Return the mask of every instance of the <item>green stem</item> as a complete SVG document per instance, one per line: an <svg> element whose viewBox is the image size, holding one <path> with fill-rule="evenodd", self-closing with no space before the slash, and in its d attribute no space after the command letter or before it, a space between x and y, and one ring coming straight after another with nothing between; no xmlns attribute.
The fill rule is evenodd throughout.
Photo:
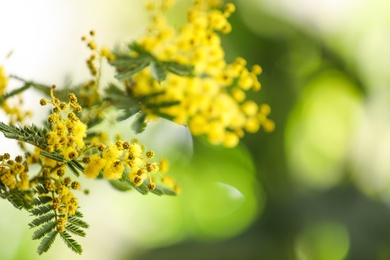
<svg viewBox="0 0 390 260"><path fill-rule="evenodd" d="M10 92L6 93L1 96L0 97L0 105L9 98L20 93L21 93L29 88L32 85L27 84L23 84L25 85L20 88L16 89Z"/></svg>
<svg viewBox="0 0 390 260"><path fill-rule="evenodd" d="M44 84L36 83L35 82L24 79L16 75L12 75L12 73L9 77L20 81L23 82L30 87L30 86L44 93L49 96L50 96L50 91L51 87Z"/></svg>

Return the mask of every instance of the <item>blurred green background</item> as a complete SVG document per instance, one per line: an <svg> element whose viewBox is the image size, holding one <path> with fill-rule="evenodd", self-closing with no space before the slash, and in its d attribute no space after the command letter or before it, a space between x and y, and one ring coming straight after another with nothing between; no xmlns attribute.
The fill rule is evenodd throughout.
<svg viewBox="0 0 390 260"><path fill-rule="evenodd" d="M171 171L182 187L182 193L177 197L144 196L134 193L122 193L115 191L105 182L84 183L91 191L89 197L80 197L80 205L91 227L86 238L81 240L85 253L81 256L74 256L59 240L49 254L39 257L34 253L38 242L29 240L32 232L27 230L28 216L19 213L5 202L1 202L0 235L0 259L159 259L260 259L285 260L390 259L390 121L389 50L390 2L383 0L363 1L356 0L322 1L247 0L234 2L238 10L230 19L233 26L232 33L222 37L227 60L232 62L237 55L244 57L249 65L260 64L264 71L260 78L263 90L250 96L253 100L270 104L272 109L271 117L276 123L276 130L270 134L262 132L246 135L239 147L232 149L211 146L201 139L192 140L185 129L166 122L156 122L139 138L161 154L168 156L173 161ZM15 58L6 61L10 71L51 84L63 80L64 72L82 80L87 75L82 58L88 54L73 50L84 48L73 43L93 27L101 37L99 42L109 44L134 38L143 32L138 26L148 21L142 9L143 1L131 2L116 0L109 4L97 3L93 1L61 3L37 2L38 10L62 14L53 20L55 25L63 29L61 39L56 30L37 26L34 33L43 36L30 43L39 50L39 44L47 32L51 38L57 39L52 50L33 53L45 60L48 51L58 55L50 61L40 62L37 57L29 57L20 73L20 53L32 51L6 45L0 47L1 55L11 48L15 48ZM178 23L184 19L184 9L190 4L189 0L178 1L178 6L169 11L170 19ZM10 22L6 28L0 19L1 28L10 32L13 39L22 32ZM56 72L48 75L41 71L56 60L58 64ZM132 137L125 123L117 126L118 132ZM16 0L10 11L29 9ZM76 23L69 15L75 15Z"/></svg>

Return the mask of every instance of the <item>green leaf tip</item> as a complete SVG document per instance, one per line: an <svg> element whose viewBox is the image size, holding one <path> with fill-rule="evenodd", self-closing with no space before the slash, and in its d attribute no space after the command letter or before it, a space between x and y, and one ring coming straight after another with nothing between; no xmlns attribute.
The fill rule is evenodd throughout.
<svg viewBox="0 0 390 260"><path fill-rule="evenodd" d="M64 231L60 233L59 233L61 237L67 246L73 251L78 254L80 254L82 253L82 249L81 245L76 242L78 241L76 241L72 238L68 232Z"/></svg>
<svg viewBox="0 0 390 260"><path fill-rule="evenodd" d="M55 240L56 237L58 233L56 232L58 231L53 230L47 235L43 238L37 250L38 254L41 255L43 253L48 251L52 245Z"/></svg>
<svg viewBox="0 0 390 260"><path fill-rule="evenodd" d="M38 147L44 150L46 148L47 144L46 133L46 129L40 128L39 129L36 125L20 127L22 126L13 126L15 125L10 126L1 122L0 123L0 131L3 132L4 136L11 139L15 139L19 141L28 143Z"/></svg>
<svg viewBox="0 0 390 260"><path fill-rule="evenodd" d="M146 114L142 112L139 112L134 120L131 124L131 129L137 134L138 134L142 133L145 129L147 124L146 123Z"/></svg>
<svg viewBox="0 0 390 260"><path fill-rule="evenodd" d="M51 222L46 223L42 225L42 227L35 231L32 237L33 241L34 240L40 239L50 232L54 230L56 226L56 222L55 221L51 221Z"/></svg>
<svg viewBox="0 0 390 260"><path fill-rule="evenodd" d="M150 70L153 77L159 82L160 82L166 79L167 75L166 70L164 66L164 63L156 61L152 61L150 64Z"/></svg>

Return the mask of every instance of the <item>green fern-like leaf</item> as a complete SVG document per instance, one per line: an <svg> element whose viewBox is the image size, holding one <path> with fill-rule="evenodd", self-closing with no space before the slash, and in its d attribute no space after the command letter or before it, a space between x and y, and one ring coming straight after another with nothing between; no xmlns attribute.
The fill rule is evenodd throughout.
<svg viewBox="0 0 390 260"><path fill-rule="evenodd" d="M130 78L135 74L139 72L148 66L150 62L149 60L145 58L142 63L136 63L127 67L122 69L118 69L118 73L115 77L119 80L125 80Z"/></svg>
<svg viewBox="0 0 390 260"><path fill-rule="evenodd" d="M81 163L76 160L72 160L68 162L68 164L70 163L74 165L77 169L83 172L84 170L84 168Z"/></svg>
<svg viewBox="0 0 390 260"><path fill-rule="evenodd" d="M37 250L38 254L41 255L43 253L48 251L55 240L55 239L57 235L58 234L56 230L52 230L47 236L43 238Z"/></svg>
<svg viewBox="0 0 390 260"><path fill-rule="evenodd" d="M67 224L65 228L68 231L76 235L83 237L87 236L86 235L85 231L78 227L78 226L71 224Z"/></svg>
<svg viewBox="0 0 390 260"><path fill-rule="evenodd" d="M128 48L132 51L133 51L139 54L139 55L146 56L150 56L154 58L152 54L151 54L144 48L139 44L136 42L134 41L129 44L128 43Z"/></svg>
<svg viewBox="0 0 390 260"><path fill-rule="evenodd" d="M130 67L135 64L140 64L146 61L148 57L147 57L144 55L136 57L129 56L128 54L124 54L116 53L116 59L110 62L110 63L116 67L121 68L125 68Z"/></svg>
<svg viewBox="0 0 390 260"><path fill-rule="evenodd" d="M70 160L72 161L67 161L66 164L73 173L78 177L80 176L80 172L83 172L84 170L84 168L78 161L74 160Z"/></svg>
<svg viewBox="0 0 390 260"><path fill-rule="evenodd" d="M69 215L68 218L68 222L76 226L83 228L89 228L89 225L87 223L80 219L82 217L79 217L75 215Z"/></svg>
<svg viewBox="0 0 390 260"><path fill-rule="evenodd" d="M48 212L53 210L53 206L49 204L47 204L37 207L34 208L30 210L30 213L33 215L38 216L48 213Z"/></svg>
<svg viewBox="0 0 390 260"><path fill-rule="evenodd" d="M55 221L51 221L51 222L46 223L42 225L39 229L35 231L32 237L33 240L40 239L50 232L55 229L56 225L56 223Z"/></svg>
<svg viewBox="0 0 390 260"><path fill-rule="evenodd" d="M34 192L40 194L44 194L48 193L48 190L42 185L38 185L34 188Z"/></svg>
<svg viewBox="0 0 390 260"><path fill-rule="evenodd" d="M146 180L145 181L143 184L148 191L156 195L160 196L165 195L169 195L173 196L177 195L176 192L171 189L168 188L161 185L156 185L156 187L152 190L151 190L148 188L149 182L150 181Z"/></svg>
<svg viewBox="0 0 390 260"><path fill-rule="evenodd" d="M194 77L194 68L193 66L181 64L173 61L164 61L158 60L155 56L140 45L136 42L133 42L128 45L129 49L138 55L134 57L126 53L129 51L121 52L115 52L116 59L110 63L117 69L118 74L116 75L117 79L121 80L125 80L130 78L136 73L140 71L146 67L150 65L151 72L153 77L159 82L165 80L167 75L168 71L177 75L181 76Z"/></svg>
<svg viewBox="0 0 390 260"><path fill-rule="evenodd" d="M129 118L139 112L140 112L140 111L139 107L134 107L136 108L128 108L121 110L122 114L117 117L116 119L118 122L123 121Z"/></svg>
<svg viewBox="0 0 390 260"><path fill-rule="evenodd" d="M81 218L83 217L83 216L82 212L81 212L77 210L76 211L74 216Z"/></svg>
<svg viewBox="0 0 390 260"><path fill-rule="evenodd" d="M174 62L166 62L165 65L167 70L179 76L184 76L193 77L194 75L194 68L193 66L185 65Z"/></svg>
<svg viewBox="0 0 390 260"><path fill-rule="evenodd" d="M86 123L88 127L86 128L90 129L95 126L103 122L104 118L96 116L93 117L88 117L90 118L86 119L86 120L85 124Z"/></svg>
<svg viewBox="0 0 390 260"><path fill-rule="evenodd" d="M130 185L136 190L143 195L144 195L148 194L149 190L147 186L143 183L142 185L138 186L133 183L130 179L127 174L123 174L121 180Z"/></svg>
<svg viewBox="0 0 390 260"><path fill-rule="evenodd" d="M116 189L122 191L127 191L133 189L133 188L139 192L144 195L146 195L149 191L148 187L144 184L143 184L139 186L136 185L129 179L128 174L124 173L121 179L117 180L110 181L110 184Z"/></svg>
<svg viewBox="0 0 390 260"><path fill-rule="evenodd" d="M62 155L53 153L50 153L45 151L41 151L40 154L46 157L59 162L64 162L65 160L65 159Z"/></svg>
<svg viewBox="0 0 390 260"><path fill-rule="evenodd" d="M140 110L138 101L133 98L130 96L123 90L111 82L105 90L104 89L106 96L105 100L108 101L114 106L118 109L126 109L131 108Z"/></svg>
<svg viewBox="0 0 390 260"><path fill-rule="evenodd" d="M81 245L76 242L70 235L68 232L64 231L64 232L59 233L61 237L64 241L67 246L71 249L78 254L80 254L82 253L82 249Z"/></svg>
<svg viewBox="0 0 390 260"><path fill-rule="evenodd" d="M8 100L8 98L23 92L24 91L28 89L31 85L27 84L25 84L25 85L21 87L10 92L6 93L1 96L0 97L0 106L7 98Z"/></svg>
<svg viewBox="0 0 390 260"><path fill-rule="evenodd" d="M166 69L164 65L164 63L156 61L152 61L150 64L150 70L153 77L159 82L160 82L166 79L167 75L167 73Z"/></svg>
<svg viewBox="0 0 390 260"><path fill-rule="evenodd" d="M131 78L133 75L139 72L148 66L151 60L152 59L148 56L143 55L138 57L132 57L128 55L118 55L115 61L111 62L116 68L118 73L116 76L117 79L122 80Z"/></svg>
<svg viewBox="0 0 390 260"><path fill-rule="evenodd" d="M172 190L162 186L158 185L157 185L155 189L150 191L151 192L155 194L160 196L163 195L169 195L173 196L177 195L175 191Z"/></svg>
<svg viewBox="0 0 390 260"><path fill-rule="evenodd" d="M140 193L143 195L144 195L148 194L149 190L147 186L143 184L139 186L137 186L134 184L132 184L135 189Z"/></svg>
<svg viewBox="0 0 390 260"><path fill-rule="evenodd" d="M172 121L176 118L175 117L166 113L161 112L159 109L152 109L153 114L162 118L166 119L170 121Z"/></svg>
<svg viewBox="0 0 390 260"><path fill-rule="evenodd" d="M39 128L34 125L30 126L26 126L22 127L18 126L10 126L1 122L0 123L0 131L3 132L4 136L11 139L15 139L19 141L31 144L40 148L44 150L47 146L47 140L45 136L47 131L44 129Z"/></svg>
<svg viewBox="0 0 390 260"><path fill-rule="evenodd" d="M146 114L142 112L139 112L136 117L132 123L131 125L131 129L137 134L141 133L145 130L146 126L147 125L145 121L146 119Z"/></svg>
<svg viewBox="0 0 390 260"><path fill-rule="evenodd" d="M54 218L55 218L55 214L53 213L50 213L46 214L34 219L31 223L29 223L30 228L36 227L48 222Z"/></svg>
<svg viewBox="0 0 390 260"><path fill-rule="evenodd" d="M2 197L8 199L6 200L10 201L13 206L18 209L28 209L32 208L31 200L29 198L32 194L31 192L27 191L21 191L16 189L12 190L9 190L9 191L3 187L4 188L4 192L2 195Z"/></svg>
<svg viewBox="0 0 390 260"><path fill-rule="evenodd" d="M149 109L160 108L164 108L174 106L180 104L180 101L164 101L166 102L153 103L149 103L145 104Z"/></svg>
<svg viewBox="0 0 390 260"><path fill-rule="evenodd" d="M68 161L70 162L67 162L67 165L72 172L73 173L78 177L80 176L80 174L79 170L72 161Z"/></svg>
<svg viewBox="0 0 390 260"><path fill-rule="evenodd" d="M144 195L148 194L150 192L157 195L161 196L162 195L170 195L172 196L177 195L175 191L166 187L159 185L156 186L155 189L151 190L148 187L149 182L147 179L142 185L138 186L137 186L131 181L126 173L124 173L121 179L117 180L111 180L110 183L115 189L122 191L127 191L133 189L137 190L139 192Z"/></svg>
<svg viewBox="0 0 390 260"><path fill-rule="evenodd" d="M133 187L131 184L125 181L121 180L111 180L109 181L112 186L116 189L120 191L128 191L134 188Z"/></svg>
<svg viewBox="0 0 390 260"><path fill-rule="evenodd" d="M12 78L22 82L26 85L30 86L37 90L41 91L43 93L48 96L50 96L50 93L51 87L46 85L42 84L27 80L15 75L10 75L10 78Z"/></svg>
<svg viewBox="0 0 390 260"><path fill-rule="evenodd" d="M123 90L114 84L111 83L105 90L106 96L107 96L105 100L109 102L119 110L121 114L117 117L117 121L121 121L125 120L139 112L141 110L140 103L140 102L131 97Z"/></svg>
<svg viewBox="0 0 390 260"><path fill-rule="evenodd" d="M37 206L44 204L45 204L52 201L52 197L50 196L39 196L35 198L34 199L31 203L32 205Z"/></svg>
<svg viewBox="0 0 390 260"><path fill-rule="evenodd" d="M123 90L119 87L113 83L109 83L105 90L104 89L106 96L107 94L106 100L112 101L116 101L117 102L112 102L115 107L120 108L124 108L128 107L125 103L129 101L129 98Z"/></svg>
<svg viewBox="0 0 390 260"><path fill-rule="evenodd" d="M137 96L137 100L138 100L142 103L146 103L150 100L154 100L153 99L166 93L165 91L158 91L156 92L150 93L146 95Z"/></svg>

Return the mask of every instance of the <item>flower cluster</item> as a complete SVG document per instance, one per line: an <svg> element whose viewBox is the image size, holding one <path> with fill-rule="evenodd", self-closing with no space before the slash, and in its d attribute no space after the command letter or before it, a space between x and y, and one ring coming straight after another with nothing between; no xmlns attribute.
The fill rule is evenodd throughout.
<svg viewBox="0 0 390 260"><path fill-rule="evenodd" d="M30 188L30 185L28 173L28 168L25 162L23 163L23 156L16 156L14 160L10 159L10 154L6 153L0 156L0 183L3 184L10 189L27 190Z"/></svg>
<svg viewBox="0 0 390 260"><path fill-rule="evenodd" d="M102 144L98 146L98 153L94 153L90 156L85 156L82 161L87 164L84 173L88 178L96 178L99 174L102 171L105 178L109 180L116 180L122 178L122 174L126 172L128 178L137 186L141 186L146 179L148 187L152 191L156 186L156 181L157 173L161 173L162 180L165 181L163 173L167 170L167 163L164 159L159 163L150 161L155 155L153 151L145 151L144 147L136 140L132 142L118 140L115 144L112 143L107 146ZM171 186L177 191L178 187L176 184Z"/></svg>
<svg viewBox="0 0 390 260"><path fill-rule="evenodd" d="M230 32L232 28L227 19L235 10L235 6L229 2L224 6L224 10L216 9L221 7L221 1L197 0L194 5L188 12L187 23L178 30L167 22L163 12L169 5L165 0L159 8L148 3L147 9L153 11L152 24L145 35L138 40L139 44L161 61L172 61L180 64L193 66L196 77L183 77L170 73L165 81L161 82L153 81L153 72L148 68L133 76L131 84L131 92L134 96L139 97L158 92L163 92L164 94L156 96L155 103L174 101L180 101L178 105L160 108L160 112L173 117L176 123L188 125L193 135L206 135L212 144L223 144L228 147L236 146L245 131L255 133L262 125L266 131L273 131L274 123L266 117L270 114L270 107L265 104L259 106L253 101L246 99L246 92L250 90L257 91L262 87L256 77L263 71L259 65L254 65L250 71L246 67L246 61L242 58L238 58L232 63L228 64L224 58L224 52L218 32L226 34Z"/></svg>
<svg viewBox="0 0 390 260"><path fill-rule="evenodd" d="M146 179L149 189L152 190L156 187L155 180L157 173L166 171L167 165L165 160L159 163L151 161L155 155L153 151L145 151L145 149L136 139L132 142L124 141L119 139L114 143L107 144L99 142L102 138L98 136L87 138L87 125L82 122L75 114L81 112L82 108L77 101L77 97L72 93L68 93L68 103L62 102L54 95L54 91L55 85L51 89L51 101L49 102L44 98L39 101L41 105L51 104L53 107L52 112L48 117L48 122L51 126L46 135L47 141L47 146L45 150L50 153L56 153L61 155L65 161L59 161L49 157L44 156L40 156L40 149L36 149L35 158L30 160L37 162L39 157L45 169L61 177L65 171L65 167L64 163L68 161L76 161L86 165L83 172L87 178L95 178L102 174L107 180L117 180L122 178L124 173L136 186L142 185ZM162 165L162 171L159 171L159 165ZM177 185L171 188L178 189Z"/></svg>
<svg viewBox="0 0 390 260"><path fill-rule="evenodd" d="M80 188L80 183L76 181L72 181L70 177L63 177L65 173L64 168L60 167L55 171L56 175L50 174L50 170L46 169L43 170L42 175L44 191L48 193L40 194L41 198L44 197L49 198L51 204L51 208L55 211L56 219L56 226L57 232L64 232L69 216L75 215L76 211L79 207L78 200L70 189L77 190Z"/></svg>
<svg viewBox="0 0 390 260"><path fill-rule="evenodd" d="M92 77L92 79L83 84L79 95L80 99L80 103L89 107L93 105L98 101L100 97L99 90L101 74L102 64L103 59L105 58L109 61L115 60L115 56L111 53L110 49L106 46L99 48L95 40L95 32L96 31L92 30L89 32L89 36L82 36L81 40L86 43L88 49L90 49L91 53L86 62L87 67Z"/></svg>
<svg viewBox="0 0 390 260"><path fill-rule="evenodd" d="M48 117L47 121L51 126L51 131L48 132L46 136L48 145L46 149L49 152L56 151L63 155L66 160L72 160L77 158L81 150L85 145L83 140L86 136L86 132L87 126L82 122L79 119L74 112L79 113L82 111L82 107L77 102L77 98L73 93L69 93L68 96L69 101L66 103L61 101L53 95L53 91L55 87L54 85L51 90L51 102L48 103L53 105L52 113ZM48 101L44 98L40 100L40 105L46 105Z"/></svg>

